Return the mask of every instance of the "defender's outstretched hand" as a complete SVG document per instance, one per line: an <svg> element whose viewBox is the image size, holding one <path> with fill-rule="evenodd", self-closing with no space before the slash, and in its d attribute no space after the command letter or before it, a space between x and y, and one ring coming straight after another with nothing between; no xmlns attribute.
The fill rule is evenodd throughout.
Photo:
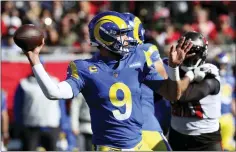
<svg viewBox="0 0 236 152"><path fill-rule="evenodd" d="M195 54L192 54L186 55L193 45L190 39L186 41L185 42L185 37L181 37L181 38L178 43L176 47L175 48L172 44L170 51L169 52L169 66L174 68L174 67L178 66L183 62L186 57L189 57Z"/></svg>

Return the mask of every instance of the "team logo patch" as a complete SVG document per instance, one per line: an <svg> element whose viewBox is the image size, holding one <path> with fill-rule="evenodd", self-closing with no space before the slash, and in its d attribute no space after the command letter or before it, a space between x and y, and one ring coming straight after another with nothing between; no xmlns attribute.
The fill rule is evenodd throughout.
<svg viewBox="0 0 236 152"><path fill-rule="evenodd" d="M96 66L89 66L89 69L90 73L97 73L98 71L98 70Z"/></svg>
<svg viewBox="0 0 236 152"><path fill-rule="evenodd" d="M71 72L71 76L75 78L75 79L79 79L79 77L76 65L74 62L71 62L69 66L70 66ZM68 72L68 74L69 74L69 73Z"/></svg>

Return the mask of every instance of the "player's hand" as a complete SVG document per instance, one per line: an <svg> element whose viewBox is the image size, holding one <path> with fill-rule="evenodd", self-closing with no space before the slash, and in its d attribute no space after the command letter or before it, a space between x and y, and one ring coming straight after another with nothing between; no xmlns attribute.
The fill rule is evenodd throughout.
<svg viewBox="0 0 236 152"><path fill-rule="evenodd" d="M23 51L24 53L27 57L32 67L33 66L37 64L40 64L39 54L45 43L44 42L44 38L42 41L42 44L34 49L34 50L27 51Z"/></svg>
<svg viewBox="0 0 236 152"><path fill-rule="evenodd" d="M32 50L26 51L22 51L27 55L25 56L35 55L39 55L39 54L45 43L44 40L44 39L43 37L42 44L41 45Z"/></svg>
<svg viewBox="0 0 236 152"><path fill-rule="evenodd" d="M185 37L181 37L181 38L178 43L176 47L175 48L172 44L170 51L169 52L169 66L172 67L176 67L180 65L184 60L187 56L188 57L195 55L193 54L186 55L189 50L190 50L193 45L191 41L192 40L189 40L185 41Z"/></svg>

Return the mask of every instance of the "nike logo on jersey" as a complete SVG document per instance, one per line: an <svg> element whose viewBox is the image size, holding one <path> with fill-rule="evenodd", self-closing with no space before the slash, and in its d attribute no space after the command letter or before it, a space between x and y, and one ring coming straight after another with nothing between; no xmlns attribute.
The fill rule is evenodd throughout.
<svg viewBox="0 0 236 152"><path fill-rule="evenodd" d="M141 66L141 63L140 62L136 62L131 64L128 66L131 68L136 68Z"/></svg>

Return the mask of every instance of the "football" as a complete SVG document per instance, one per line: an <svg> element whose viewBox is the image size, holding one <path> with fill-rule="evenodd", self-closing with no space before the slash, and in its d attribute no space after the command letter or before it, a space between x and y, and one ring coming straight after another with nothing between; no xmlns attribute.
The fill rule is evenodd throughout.
<svg viewBox="0 0 236 152"><path fill-rule="evenodd" d="M14 38L13 36L14 41L18 47L19 46L23 51L28 51L32 50L38 46L40 46L44 37L44 35L43 31L39 28L32 24L25 24L23 25L17 29L15 33L14 34Z"/></svg>

